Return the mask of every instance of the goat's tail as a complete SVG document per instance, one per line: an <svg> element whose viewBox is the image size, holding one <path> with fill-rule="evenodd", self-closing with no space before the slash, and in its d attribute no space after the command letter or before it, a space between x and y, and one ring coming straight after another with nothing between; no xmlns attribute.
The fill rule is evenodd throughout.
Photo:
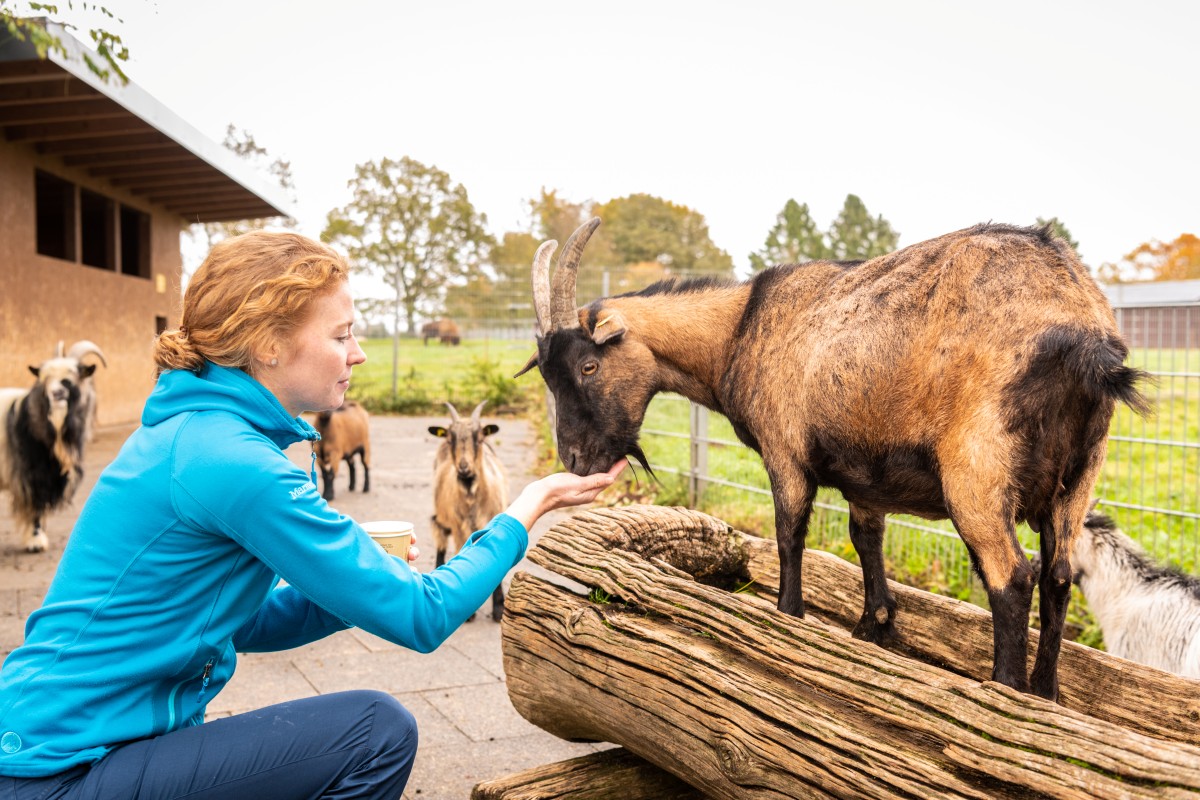
<svg viewBox="0 0 1200 800"><path fill-rule="evenodd" d="M1063 370L1077 379L1082 390L1096 400L1106 399L1123 403L1139 415L1146 416L1152 411L1152 405L1139 388L1139 384L1153 381L1148 372L1124 364L1129 350L1118 336L1110 335L1098 336L1094 333L1071 327L1057 326L1043 334L1036 360L1046 368Z"/></svg>

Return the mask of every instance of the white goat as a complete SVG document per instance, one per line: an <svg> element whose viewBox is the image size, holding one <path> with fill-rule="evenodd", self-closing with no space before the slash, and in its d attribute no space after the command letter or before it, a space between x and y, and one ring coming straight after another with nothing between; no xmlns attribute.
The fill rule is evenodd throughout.
<svg viewBox="0 0 1200 800"><path fill-rule="evenodd" d="M85 356L95 354L106 367L106 359L101 349L90 341L79 341L65 355L60 341L55 357L29 369L37 379L31 389L0 389L0 490L8 489L12 496L12 510L29 553L47 550L49 542L43 526L43 516L72 500L83 473L83 448L92 436L96 411L96 394L92 377L97 365L82 363Z"/></svg>
<svg viewBox="0 0 1200 800"><path fill-rule="evenodd" d="M451 415L450 427L430 426L429 432L444 439L435 456L434 473L434 511L432 527L436 542L436 567L444 564L448 540L453 537L456 552L461 549L472 532L481 529L508 506L508 479L503 466L486 438L499 430L496 424L481 425L480 416L485 400L475 408L469 420L463 422L452 404L446 403ZM496 622L501 619L504 607L503 586L498 586L493 594L492 617Z"/></svg>
<svg viewBox="0 0 1200 800"><path fill-rule="evenodd" d="M1077 581L1103 634L1106 649L1113 655L1184 676L1200 678L1200 579L1154 563L1139 544L1119 530L1110 518L1094 511L1088 514L1082 533L1076 542L1071 559Z"/></svg>

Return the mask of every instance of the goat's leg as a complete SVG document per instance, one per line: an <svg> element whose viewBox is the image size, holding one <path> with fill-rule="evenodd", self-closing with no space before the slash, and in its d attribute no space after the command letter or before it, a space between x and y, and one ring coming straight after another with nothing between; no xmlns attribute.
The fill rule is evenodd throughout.
<svg viewBox="0 0 1200 800"><path fill-rule="evenodd" d="M974 491L968 486L957 495L952 491L947 491L946 498L952 521L972 555L972 560L985 585L993 617L993 666L992 679L1021 691L1030 691L1026 666L1028 639L1028 619L1031 606L1034 579L1033 568L1021 547L1015 533L1015 521L1011 515L997 510L1012 506L996 493Z"/></svg>
<svg viewBox="0 0 1200 800"><path fill-rule="evenodd" d="M21 526L26 530L25 548L28 553L45 552L49 546L49 539L42 525L42 518L41 514L35 514L31 519L22 520Z"/></svg>
<svg viewBox="0 0 1200 800"><path fill-rule="evenodd" d="M323 487L322 497L327 501L332 501L334 498L334 471L323 466L321 467Z"/></svg>
<svg viewBox="0 0 1200 800"><path fill-rule="evenodd" d="M502 584L495 589L492 598L492 619L496 622L500 622L504 613L505 601L505 597Z"/></svg>
<svg viewBox="0 0 1200 800"><path fill-rule="evenodd" d="M363 469L364 475L362 493L368 493L370 485L370 449L369 442L366 442L360 450L360 459Z"/></svg>
<svg viewBox="0 0 1200 800"><path fill-rule="evenodd" d="M896 608L896 602L888 587L884 567L882 548L885 525L885 514L867 511L850 504L850 537L857 553L863 570L864 596L863 614L851 633L854 637L884 646L895 637L894 621Z"/></svg>
<svg viewBox="0 0 1200 800"><path fill-rule="evenodd" d="M354 461L354 452L351 452L346 455L345 459L349 475L348 491L353 491L356 486L356 469Z"/></svg>
<svg viewBox="0 0 1200 800"><path fill-rule="evenodd" d="M792 475L786 480L778 480L772 476L775 505L776 534L780 563L780 585L778 610L797 617L803 617L805 613L802 585L802 563L804 547L816 486L814 482L804 477Z"/></svg>

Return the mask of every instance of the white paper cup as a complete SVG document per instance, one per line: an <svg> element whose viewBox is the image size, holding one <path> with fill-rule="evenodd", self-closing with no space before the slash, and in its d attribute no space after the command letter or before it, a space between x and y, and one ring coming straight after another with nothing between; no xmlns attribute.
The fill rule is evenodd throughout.
<svg viewBox="0 0 1200 800"><path fill-rule="evenodd" d="M414 527L411 522L394 520L388 521L375 521L363 523L362 526L376 543L388 554L399 558L407 564L408 554Z"/></svg>

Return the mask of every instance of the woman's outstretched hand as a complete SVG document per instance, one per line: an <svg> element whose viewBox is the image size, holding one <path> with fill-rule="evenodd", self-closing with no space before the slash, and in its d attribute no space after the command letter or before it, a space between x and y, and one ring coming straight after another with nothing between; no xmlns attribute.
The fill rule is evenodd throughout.
<svg viewBox="0 0 1200 800"><path fill-rule="evenodd" d="M606 488L614 482L619 474L627 465L626 459L621 459L606 472L581 477L567 472L555 473L528 484L505 512L519 520L529 531L543 514L556 509L580 505L591 502Z"/></svg>

